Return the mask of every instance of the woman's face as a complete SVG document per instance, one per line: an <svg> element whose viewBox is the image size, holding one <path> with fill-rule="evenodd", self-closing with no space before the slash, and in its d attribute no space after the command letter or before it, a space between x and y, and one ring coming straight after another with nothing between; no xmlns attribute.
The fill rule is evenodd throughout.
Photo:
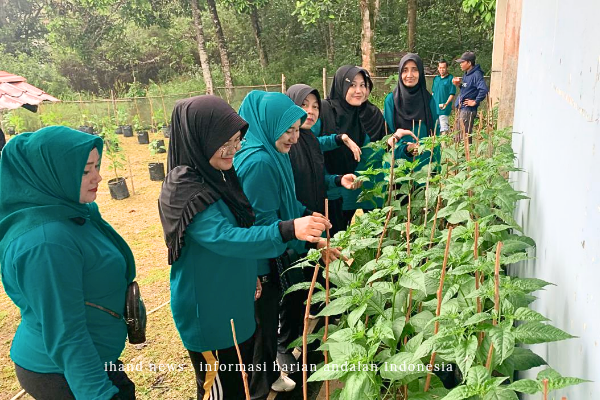
<svg viewBox="0 0 600 400"><path fill-rule="evenodd" d="M102 178L99 173L100 167L100 159L98 151L95 147L90 153L85 167L83 173L81 182L79 202L83 204L95 201L97 194L98 185Z"/></svg>
<svg viewBox="0 0 600 400"><path fill-rule="evenodd" d="M312 92L304 99L301 106L307 113L307 117L305 121L301 126L302 129L309 129L315 124L319 117L319 104L316 96Z"/></svg>
<svg viewBox="0 0 600 400"><path fill-rule="evenodd" d="M298 142L299 134L299 130L301 121L299 118L289 129L280 136L277 140L275 144L276 149L281 153L286 154L290 152L291 146Z"/></svg>
<svg viewBox="0 0 600 400"><path fill-rule="evenodd" d="M358 73L353 79L351 85L346 94L346 102L352 106L360 106L367 98L368 89L367 89L364 77L362 73Z"/></svg>
<svg viewBox="0 0 600 400"><path fill-rule="evenodd" d="M401 72L401 76L402 82L405 86L410 88L416 86L419 80L419 73L418 68L415 62L409 59L404 65Z"/></svg>
<svg viewBox="0 0 600 400"><path fill-rule="evenodd" d="M210 159L209 162L212 167L219 170L224 171L231 169L233 165L233 158L236 152L240 149L241 145L241 131L238 131L223 145L216 151Z"/></svg>

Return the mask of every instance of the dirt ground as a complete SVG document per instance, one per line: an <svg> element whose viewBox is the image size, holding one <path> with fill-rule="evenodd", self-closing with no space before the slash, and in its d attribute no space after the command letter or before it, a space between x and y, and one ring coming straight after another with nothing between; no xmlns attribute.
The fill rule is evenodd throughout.
<svg viewBox="0 0 600 400"><path fill-rule="evenodd" d="M151 155L147 145L138 144L136 136L125 138L121 136L120 141L130 162L133 179L129 178L129 169L126 170L127 182L131 196L123 200L113 200L110 196L107 183L115 174L108 170L108 160L104 158L101 171L104 180L100 184L97 201L103 217L122 235L132 248L137 264L137 279L148 310L163 306L148 317L148 332L146 344L137 348L127 344L121 359L125 364L131 364L142 370L128 372L129 377L135 382L138 399L192 399L196 396L193 369L173 323L169 303L169 267L167 263L167 254L157 210L157 201L161 183L150 181L147 164L159 160L166 164L166 154ZM1 289L0 294L0 400L11 399L21 390L14 372L14 366L9 356L10 344L20 320L19 311ZM150 133L150 140L163 138L161 133ZM28 395L20 399L31 399Z"/></svg>

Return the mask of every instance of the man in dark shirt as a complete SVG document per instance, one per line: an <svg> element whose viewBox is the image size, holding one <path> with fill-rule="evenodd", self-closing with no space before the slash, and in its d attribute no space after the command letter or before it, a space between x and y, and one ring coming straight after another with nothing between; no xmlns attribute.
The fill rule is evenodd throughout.
<svg viewBox="0 0 600 400"><path fill-rule="evenodd" d="M457 139L462 139L462 131L469 135L473 132L472 131L474 120L477 114L477 109L479 105L485 98L489 90L485 82L480 65L475 65L475 54L472 52L466 52L456 61L460 63L461 70L465 73L462 78L455 78L454 83L461 88L457 103L458 111L459 111L457 120L458 124L459 136Z"/></svg>

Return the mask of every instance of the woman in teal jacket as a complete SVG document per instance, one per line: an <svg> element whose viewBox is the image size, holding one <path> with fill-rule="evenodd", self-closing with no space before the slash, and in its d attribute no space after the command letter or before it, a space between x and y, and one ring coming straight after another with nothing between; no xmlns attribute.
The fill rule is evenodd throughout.
<svg viewBox="0 0 600 400"><path fill-rule="evenodd" d="M393 134L388 143L396 146L395 155L396 160L402 158L408 160L419 159L418 169L429 163L431 154L429 149L419 154L416 138L420 139L428 136L439 135L439 125L434 121L438 121L437 106L431 94L427 91L424 70L422 60L417 54L408 53L401 60L399 64L399 76L398 83L393 92L387 95L384 105L384 116L388 129L388 134ZM434 148L433 162L439 162L440 153L439 145Z"/></svg>
<svg viewBox="0 0 600 400"><path fill-rule="evenodd" d="M284 94L253 91L246 96L239 110L241 116L248 121L249 127L245 142L241 150L235 158L235 163L241 183L256 213L256 224L261 225L269 225L276 221L299 217L303 215L312 215L313 211L309 210L297 200L293 173L289 155L290 148L298 142L300 125L307 119L307 113ZM256 302L256 318L258 322L255 347L254 363L258 365L267 365L268 370L253 375L250 387L252 399L266 399L273 384L278 380L279 372L272 369L277 353L278 305L280 298L279 281L292 279L290 275L296 272L302 277L302 271L298 268L283 272L284 259L293 261L299 255L306 253L306 243L301 241L290 241L283 257L275 260L264 259L259 261L258 272L263 282L263 297ZM273 386L276 390L280 385L283 390L292 390L294 385L293 381L282 381Z"/></svg>
<svg viewBox="0 0 600 400"><path fill-rule="evenodd" d="M255 331L254 302L257 285L257 260L276 256L285 250L287 242L299 238L303 240L318 240L326 224L325 218L311 217L296 219L278 220L264 226L255 226L255 215L233 168L233 158L249 125L225 101L215 96L198 96L177 102L173 112L168 159L168 174L163 185L159 200L159 210L171 265L171 307L176 326L196 372L198 398L244 399L244 389L234 345L230 320L234 320L237 338L246 368L251 373L253 342L252 337Z"/></svg>
<svg viewBox="0 0 600 400"><path fill-rule="evenodd" d="M101 178L99 172L103 143L101 138L65 127L51 126L32 133L21 133L7 144L0 159L0 260L4 290L21 311L21 320L13 341L10 355L16 366L16 374L22 387L35 399L84 399L88 400L135 399L135 386L119 368L122 363L118 359L124 347L127 334L125 321L97 308L86 306L87 301L123 315L127 285L135 278L135 266L133 256L127 244L101 216L94 201Z"/></svg>

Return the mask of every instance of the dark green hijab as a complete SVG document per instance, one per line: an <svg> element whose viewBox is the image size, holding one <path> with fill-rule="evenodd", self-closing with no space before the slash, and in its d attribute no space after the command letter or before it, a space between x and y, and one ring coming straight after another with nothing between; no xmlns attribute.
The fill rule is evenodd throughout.
<svg viewBox="0 0 600 400"><path fill-rule="evenodd" d="M46 223L81 217L92 222L98 230L111 240L123 255L127 263L128 281L132 281L135 276L135 264L130 248L117 232L102 218L95 203L85 204L79 203L82 176L90 153L94 147L102 157L103 142L102 138L62 126L51 126L32 132L23 133L10 140L4 148L0 162L0 259L4 259L4 253L12 241L29 231Z"/></svg>

